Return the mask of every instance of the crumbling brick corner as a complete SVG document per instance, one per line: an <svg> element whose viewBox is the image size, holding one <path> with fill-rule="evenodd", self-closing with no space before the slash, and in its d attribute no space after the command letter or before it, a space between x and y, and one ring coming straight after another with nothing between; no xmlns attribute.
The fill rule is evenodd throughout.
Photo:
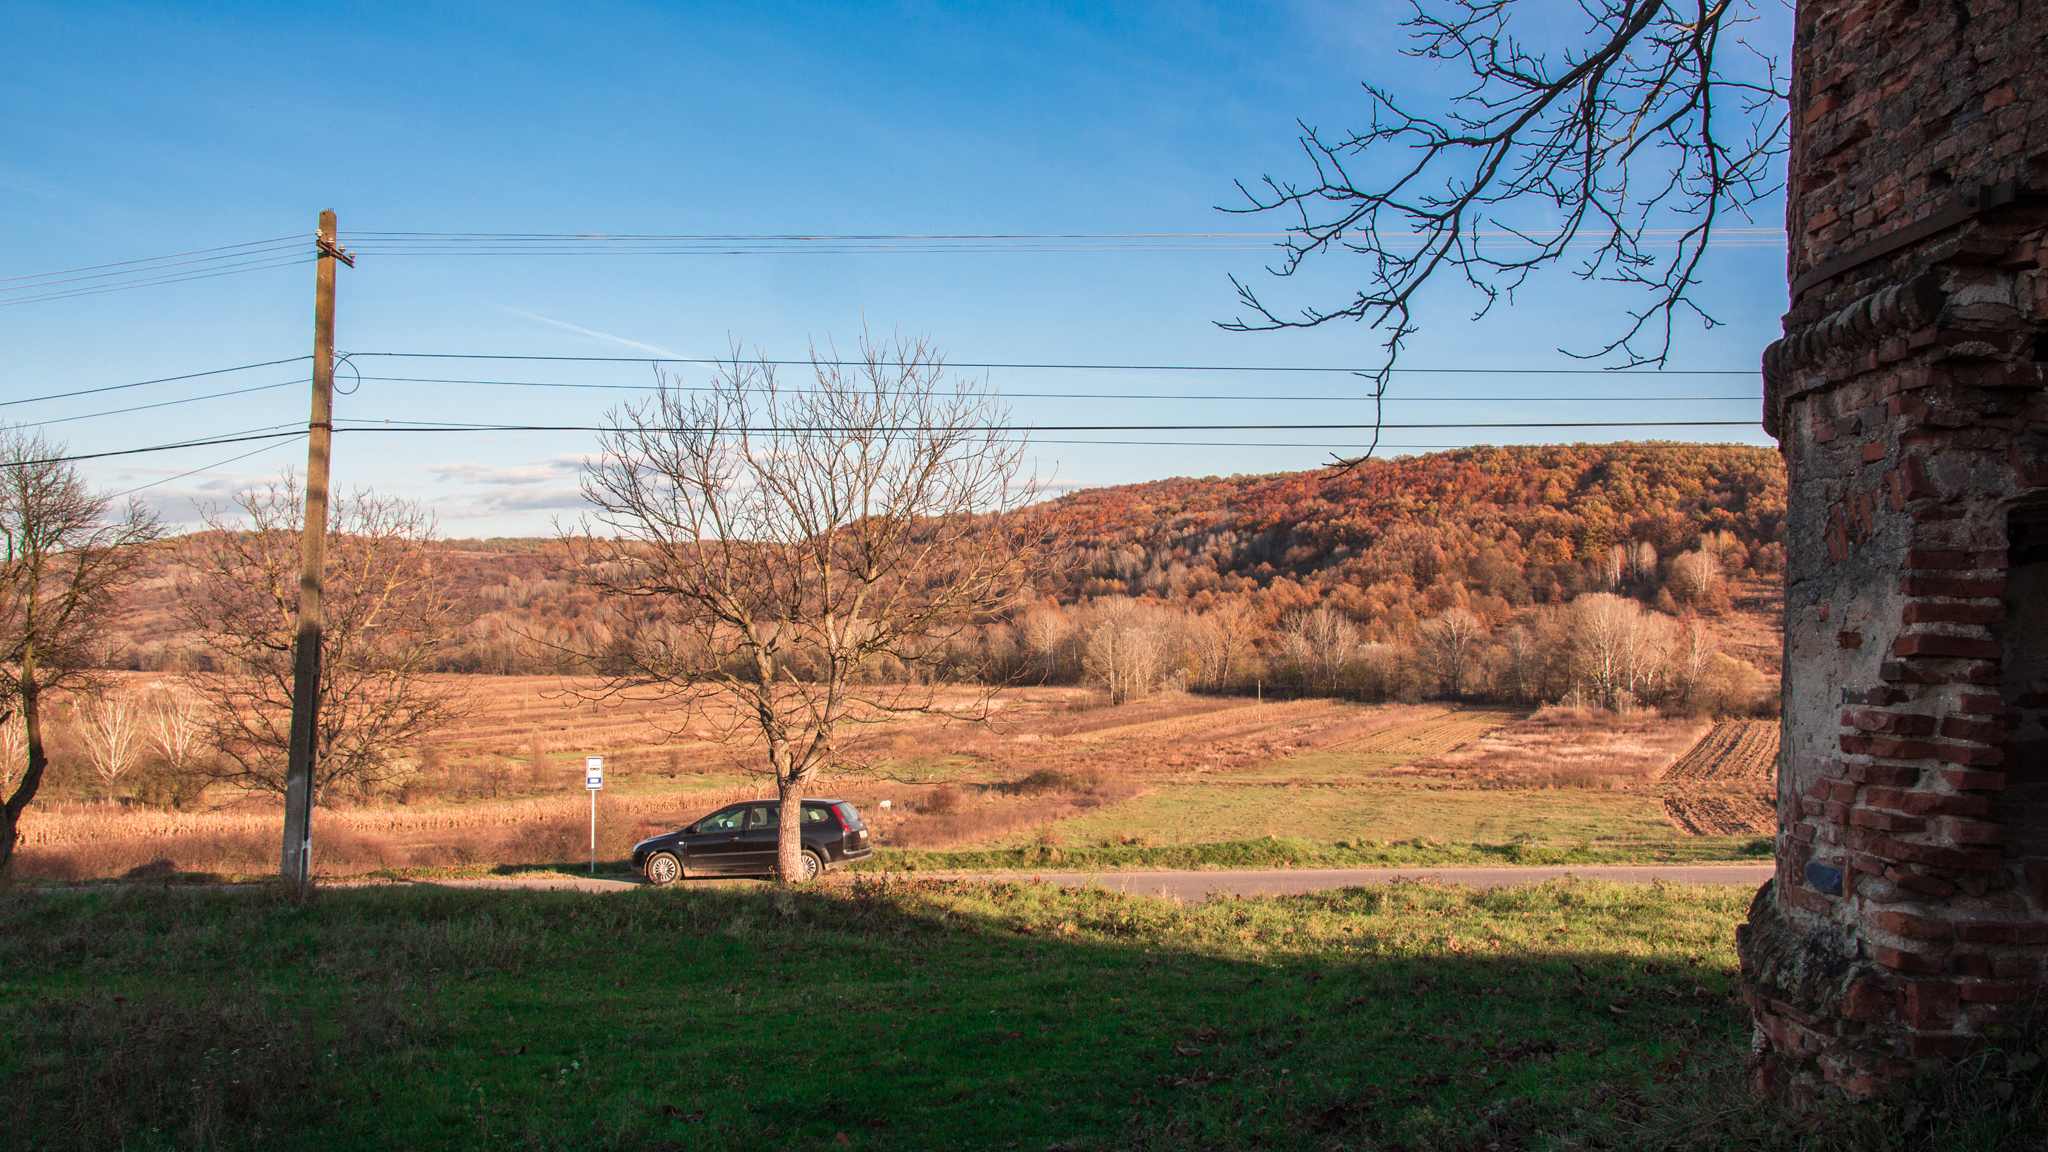
<svg viewBox="0 0 2048 1152"><path fill-rule="evenodd" d="M1776 876L1758 895L1738 940L1760 1087L1799 1100L1880 1095L1973 1050L2040 1000L2048 957L2048 399L2048 273L2039 257L2048 239L2048 6L1804 0L1797 7L1788 215L1792 300L1783 337L1766 352L1764 427L1779 439L1789 475L1784 702Z"/></svg>

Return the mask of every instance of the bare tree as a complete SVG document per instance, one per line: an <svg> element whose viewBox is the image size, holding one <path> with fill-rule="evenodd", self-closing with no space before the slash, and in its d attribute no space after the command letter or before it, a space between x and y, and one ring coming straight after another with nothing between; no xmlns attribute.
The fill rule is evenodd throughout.
<svg viewBox="0 0 2048 1152"><path fill-rule="evenodd" d="M434 520L416 504L360 491L331 503L314 779L315 799L335 785L365 795L405 772L397 753L455 717L460 707L456 688L427 676L438 647L459 621L431 549ZM190 685L206 704L208 735L224 756L214 770L220 779L241 787L283 793L285 782L294 672L292 655L298 599L303 491L294 475L237 494L230 506L202 509L206 530L188 537L181 558L197 576L181 587L179 613L220 664L218 670L191 674Z"/></svg>
<svg viewBox="0 0 2048 1152"><path fill-rule="evenodd" d="M196 762L203 746L203 710L198 700L189 694L170 687L159 687L150 694L143 710L143 726L149 742L169 769L172 781L171 792L174 806L181 807L197 797L199 789L194 787Z"/></svg>
<svg viewBox="0 0 2048 1152"><path fill-rule="evenodd" d="M1098 600L1093 607L1093 620L1082 629L1082 659L1084 674L1108 689L1112 705L1120 705L1147 696L1158 686L1171 661L1163 611L1125 597L1117 596Z"/></svg>
<svg viewBox="0 0 2048 1152"><path fill-rule="evenodd" d="M1552 57L1510 29L1513 16L1527 9L1513 0L1417 0L1407 55L1461 66L1472 81L1439 115L1419 114L1380 83L1364 84L1372 115L1367 129L1330 135L1303 123L1300 144L1313 170L1305 182L1267 176L1244 192L1243 212L1283 211L1290 219L1283 260L1269 272L1288 277L1318 253L1341 248L1367 257L1370 283L1339 303L1276 309L1246 282L1232 278L1249 315L1222 324L1235 331L1314 326L1340 319L1360 321L1384 333L1385 360L1373 378L1375 400L1381 399L1403 342L1415 332L1416 295L1442 273L1453 272L1481 297L1480 315L1539 270L1576 253L1578 276L1636 285L1649 299L1594 356L1620 353L1625 364L1663 363L1677 317L1690 314L1711 328L1716 322L1695 300L1702 257L1718 227L1778 191L1773 161L1784 150L1787 91L1774 58L1751 50L1736 30L1758 17L1743 0L1588 0L1580 6L1590 25L1573 45ZM1548 5L1532 5L1537 20L1550 16Z"/></svg>
<svg viewBox="0 0 2048 1152"><path fill-rule="evenodd" d="M1719 580L1719 563L1715 553L1704 548L1700 551L1683 553L1672 561L1670 568L1672 582L1682 600L1695 601L1705 597Z"/></svg>
<svg viewBox="0 0 2048 1152"><path fill-rule="evenodd" d="M803 390L783 390L770 363L733 357L700 392L663 377L653 399L614 410L582 480L595 520L564 540L581 580L617 607L605 662L609 691L655 690L682 707L675 725L758 746L781 799L777 872L786 883L802 878L817 862L800 848L800 803L822 770L842 760L849 728L914 712L984 720L991 704L986 687L950 704L940 695L946 641L1010 605L1027 589L1052 519L1016 515L1040 490L1023 476L1025 439L1009 428L1007 409L982 381L947 375L941 354L923 338L879 343L864 336L853 365L813 349L813 381ZM862 673L886 662L906 673L888 683Z"/></svg>
<svg viewBox="0 0 2048 1152"><path fill-rule="evenodd" d="M11 865L21 815L36 796L48 764L41 710L43 696L54 689L88 689L96 684L92 670L105 665L108 630L123 608L119 594L132 582L143 559L144 546L161 535L158 521L132 500L114 517L111 498L93 493L65 457L64 448L32 432L0 429L0 665L7 672L0 684L0 705L21 719L23 762L0 809L0 875Z"/></svg>
<svg viewBox="0 0 2048 1152"><path fill-rule="evenodd" d="M106 799L112 801L118 780L132 767L143 751L145 743L141 720L133 701L127 694L113 691L99 691L86 696L77 709L79 717L78 733L90 763L101 780Z"/></svg>
<svg viewBox="0 0 2048 1152"><path fill-rule="evenodd" d="M1467 668L1474 650L1486 634L1485 624L1475 615L1464 608L1453 606L1418 624L1417 633L1420 646L1442 685L1454 698L1463 694Z"/></svg>
<svg viewBox="0 0 2048 1152"><path fill-rule="evenodd" d="M1711 635L1701 620L1693 616L1682 622L1677 644L1670 655L1669 666L1679 700L1688 705L1693 703L1712 666L1717 650Z"/></svg>
<svg viewBox="0 0 2048 1152"><path fill-rule="evenodd" d="M1327 690L1334 691L1340 685L1345 667L1357 652L1360 639L1358 627L1341 613L1324 605L1291 615L1282 625L1282 645Z"/></svg>
<svg viewBox="0 0 2048 1152"><path fill-rule="evenodd" d="M1572 637L1581 676L1594 691L1604 707L1615 711L1656 685L1663 666L1671 626L1667 617L1644 611L1637 601L1608 593L1593 593L1580 596L1571 603Z"/></svg>
<svg viewBox="0 0 2048 1152"><path fill-rule="evenodd" d="M0 720L0 799L10 796L22 776L26 762L26 744L25 727L18 710Z"/></svg>

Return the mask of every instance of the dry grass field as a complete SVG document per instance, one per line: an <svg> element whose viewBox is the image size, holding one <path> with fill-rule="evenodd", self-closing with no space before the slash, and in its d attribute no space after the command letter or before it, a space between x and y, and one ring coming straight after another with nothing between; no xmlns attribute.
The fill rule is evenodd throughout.
<svg viewBox="0 0 2048 1152"><path fill-rule="evenodd" d="M1006 693L992 721L978 725L912 717L863 726L847 747L859 766L824 782L819 791L861 804L884 847L938 849L1021 845L1182 844L1286 836L1331 842L1627 843L1766 830L1769 816L1756 797L1767 785L1776 726L1752 722L1714 727L1697 720L1552 709L1534 714L1444 704L1364 705L1328 700L1273 702L1167 694L1114 709L1088 689L1034 688ZM468 677L465 718L408 759L409 778L379 803L325 807L316 818L316 869L325 876L357 875L391 869L569 863L589 853L588 800L581 786L582 756L604 755L608 786L599 799L598 857L617 860L636 838L679 825L727 801L773 794L746 745L720 743L657 699L596 699L593 684L554 677ZM274 800L214 788L197 811L172 812L103 803L40 803L26 815L18 874L76 880L155 872L264 874L275 859L279 817Z"/></svg>

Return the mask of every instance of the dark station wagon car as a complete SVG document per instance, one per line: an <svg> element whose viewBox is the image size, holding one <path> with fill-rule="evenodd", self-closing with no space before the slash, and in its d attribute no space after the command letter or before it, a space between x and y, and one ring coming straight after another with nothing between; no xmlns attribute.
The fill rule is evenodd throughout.
<svg viewBox="0 0 2048 1152"><path fill-rule="evenodd" d="M662 885L687 877L716 875L771 876L775 873L780 817L780 801L748 801L719 809L687 827L642 841L634 846L632 864L651 884ZM800 880L809 882L831 867L872 855L868 829L853 804L841 800L807 799L802 802Z"/></svg>

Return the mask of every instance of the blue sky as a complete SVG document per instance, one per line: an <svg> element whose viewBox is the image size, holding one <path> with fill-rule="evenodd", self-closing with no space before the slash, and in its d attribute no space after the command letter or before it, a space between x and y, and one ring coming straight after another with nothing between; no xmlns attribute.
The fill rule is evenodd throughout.
<svg viewBox="0 0 2048 1152"><path fill-rule="evenodd" d="M310 232L318 209L335 208L344 231L684 234L1181 233L1277 231L1276 221L1219 214L1236 178L1300 174L1294 119L1333 128L1363 123L1362 77L1429 94L1448 80L1396 55L1402 5L632 5L0 5L11 57L0 84L0 278ZM1353 323L1306 332L1235 334L1214 325L1236 313L1228 275L1260 275L1264 251L794 254L516 258L369 255L341 273L338 343L346 351L718 356L736 339L778 358L800 358L811 339L850 346L862 327L929 334L955 361L1340 366L1371 363L1378 337ZM302 266L0 309L0 401L302 355L310 346L312 270ZM1510 308L1469 324L1470 299L1445 297L1405 362L1476 370L1472 375L1402 377L1393 420L1751 419L1753 400L1552 404L1535 396L1756 395L1754 375L1660 380L1495 375L1486 369L1575 366L1553 349L1600 344L1628 296L1554 273ZM361 431L338 439L336 478L426 500L451 536L537 533L575 510L576 463L591 445L586 434L408 435ZM1136 394L1176 399L1016 398L1020 421L1047 424L1356 422L1370 417L1351 376L998 370L990 378L1005 393ZM304 422L305 396L292 366L4 409L84 452ZM368 379L337 403L342 418L590 423L626 394ZM1315 467L1330 448L1040 443L1040 467L1068 486ZM1750 246L1713 256L1706 297L1726 327L1682 333L1674 367L1750 370L1784 305L1781 250ZM141 491L172 519L304 457L296 442L223 463L238 448L200 448L89 465L96 483ZM649 366L359 359L363 375L645 385ZM1756 428L1565 432L1390 432L1398 446L1659 436L1768 442ZM1349 445L1351 433L1133 435L1124 439ZM1363 273L1357 261L1322 260L1290 289L1331 299ZM105 410L271 384L269 390L111 416Z"/></svg>

